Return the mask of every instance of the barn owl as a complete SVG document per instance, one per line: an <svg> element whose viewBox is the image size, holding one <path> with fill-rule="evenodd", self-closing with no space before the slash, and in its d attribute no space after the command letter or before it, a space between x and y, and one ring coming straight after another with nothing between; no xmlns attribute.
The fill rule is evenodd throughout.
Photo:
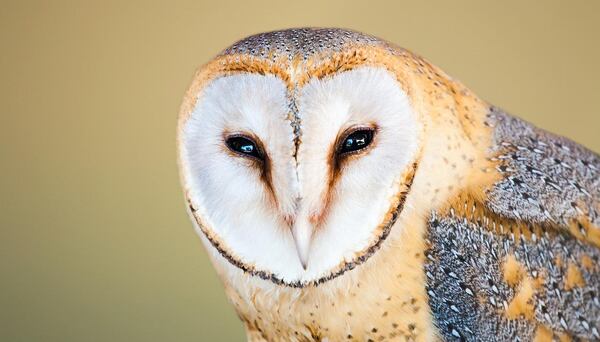
<svg viewBox="0 0 600 342"><path fill-rule="evenodd" d="M263 33L236 42L198 70L182 102L178 126L178 148L180 172L189 214L232 303L244 325L249 341L511 341L600 340L600 177L599 155L565 138L541 130L478 98L473 92L419 56L373 36L349 30L302 28Z"/></svg>

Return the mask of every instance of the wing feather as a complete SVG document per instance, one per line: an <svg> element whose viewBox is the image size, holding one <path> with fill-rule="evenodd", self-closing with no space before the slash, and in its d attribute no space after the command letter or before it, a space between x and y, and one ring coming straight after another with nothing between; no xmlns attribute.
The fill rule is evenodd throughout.
<svg viewBox="0 0 600 342"><path fill-rule="evenodd" d="M494 108L489 115L488 124L493 127L494 137L491 152L503 177L488 192L484 204L467 195L461 196L447 210L432 213L429 222L427 260L425 266L430 307L440 334L447 340L507 341L546 340L552 336L556 339L570 337L575 339L600 340L600 260L599 215L600 181L599 177L600 163L598 155L567 139L546 132Z"/></svg>

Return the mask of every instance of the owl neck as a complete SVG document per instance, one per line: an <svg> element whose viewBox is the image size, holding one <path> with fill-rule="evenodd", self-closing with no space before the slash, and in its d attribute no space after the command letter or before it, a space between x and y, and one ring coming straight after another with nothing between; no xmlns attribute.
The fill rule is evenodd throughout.
<svg viewBox="0 0 600 342"><path fill-rule="evenodd" d="M424 287L425 279L423 268L425 244L424 239L425 223L415 212L402 215L395 224L393 236L367 263L327 283L299 289L276 285L254 277L248 278L241 274L234 278L228 272L240 272L234 269L219 269L225 282L227 295L244 323L251 340L286 341L302 340L319 341L327 337L331 340L343 340L351 336L350 340L377 340L382 336L386 337L411 338L415 340L430 340L435 332L431 321Z"/></svg>

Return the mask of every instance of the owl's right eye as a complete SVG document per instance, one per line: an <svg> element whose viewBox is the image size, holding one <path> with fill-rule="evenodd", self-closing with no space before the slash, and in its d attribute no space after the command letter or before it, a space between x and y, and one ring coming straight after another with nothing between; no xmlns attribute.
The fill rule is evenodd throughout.
<svg viewBox="0 0 600 342"><path fill-rule="evenodd" d="M263 154L257 143L253 141L250 137L242 136L232 136L226 139L226 144L229 149L237 154L261 160L263 160Z"/></svg>

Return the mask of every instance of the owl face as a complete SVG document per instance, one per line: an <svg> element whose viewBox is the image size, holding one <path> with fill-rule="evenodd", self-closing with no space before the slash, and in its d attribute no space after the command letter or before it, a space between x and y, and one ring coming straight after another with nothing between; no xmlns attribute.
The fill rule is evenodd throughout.
<svg viewBox="0 0 600 342"><path fill-rule="evenodd" d="M215 256L251 274L281 284L298 287L310 284L318 284L340 275L366 260L379 249L399 213L411 183L418 146L420 128L407 96L394 75L384 67L363 66L321 77L310 78L301 85L292 86L278 75L246 72L224 74L208 81L199 93L188 119L182 125L180 135L180 156L183 177L191 210L201 236Z"/></svg>

